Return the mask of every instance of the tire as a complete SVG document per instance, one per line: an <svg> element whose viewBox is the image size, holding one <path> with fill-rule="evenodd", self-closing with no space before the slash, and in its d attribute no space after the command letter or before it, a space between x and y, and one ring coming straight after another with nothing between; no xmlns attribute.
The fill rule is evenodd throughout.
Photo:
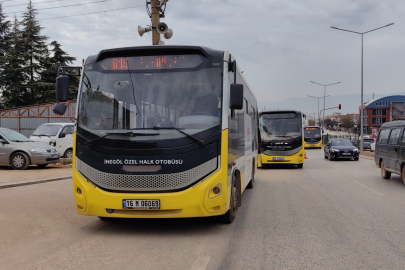
<svg viewBox="0 0 405 270"><path fill-rule="evenodd" d="M301 164L297 164L297 168L303 168L303 164L304 165L302 162Z"/></svg>
<svg viewBox="0 0 405 270"><path fill-rule="evenodd" d="M360 159L358 158L354 158L354 161L358 161Z"/></svg>
<svg viewBox="0 0 405 270"><path fill-rule="evenodd" d="M40 168L44 168L49 164L38 164L37 166Z"/></svg>
<svg viewBox="0 0 405 270"><path fill-rule="evenodd" d="M67 149L64 154L63 157L66 158L72 158L73 156L73 149Z"/></svg>
<svg viewBox="0 0 405 270"><path fill-rule="evenodd" d="M401 179L404 185L405 185L405 167L403 164L401 172Z"/></svg>
<svg viewBox="0 0 405 270"><path fill-rule="evenodd" d="M28 155L22 152L16 152L18 153L14 153L11 158L11 162L10 162L13 169L19 170L23 170L27 169L30 164L30 161Z"/></svg>
<svg viewBox="0 0 405 270"><path fill-rule="evenodd" d="M387 171L383 160L381 163L381 175L383 179L390 179L391 175L391 174L392 173Z"/></svg>
<svg viewBox="0 0 405 270"><path fill-rule="evenodd" d="M251 180L247 186L245 187L248 189L252 189L254 185L254 171L255 167L253 163L252 173L252 177Z"/></svg>
<svg viewBox="0 0 405 270"><path fill-rule="evenodd" d="M232 223L234 220L236 216L237 207L238 203L236 184L236 180L235 175L233 175L231 191L230 202L230 207L228 211L222 216L220 217L222 222L228 224Z"/></svg>
<svg viewBox="0 0 405 270"><path fill-rule="evenodd" d="M328 155L327 157L325 154L324 159L328 159Z"/></svg>

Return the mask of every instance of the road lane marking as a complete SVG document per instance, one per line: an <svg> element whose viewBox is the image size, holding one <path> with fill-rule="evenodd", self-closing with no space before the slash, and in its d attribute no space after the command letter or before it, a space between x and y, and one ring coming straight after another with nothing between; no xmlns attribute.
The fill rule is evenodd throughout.
<svg viewBox="0 0 405 270"><path fill-rule="evenodd" d="M357 181L352 181L355 183L361 186L374 193L380 196L383 196L386 195L372 188Z"/></svg>
<svg viewBox="0 0 405 270"><path fill-rule="evenodd" d="M205 270L210 260L210 257L208 256L198 256L196 260L193 265L192 264L191 270Z"/></svg>

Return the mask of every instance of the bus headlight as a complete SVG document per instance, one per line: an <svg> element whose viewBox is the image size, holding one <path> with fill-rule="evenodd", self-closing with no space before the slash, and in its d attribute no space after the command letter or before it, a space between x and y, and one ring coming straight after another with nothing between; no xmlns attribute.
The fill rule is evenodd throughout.
<svg viewBox="0 0 405 270"><path fill-rule="evenodd" d="M49 142L49 146L50 145L55 147L56 145L56 141L57 140L53 139Z"/></svg>

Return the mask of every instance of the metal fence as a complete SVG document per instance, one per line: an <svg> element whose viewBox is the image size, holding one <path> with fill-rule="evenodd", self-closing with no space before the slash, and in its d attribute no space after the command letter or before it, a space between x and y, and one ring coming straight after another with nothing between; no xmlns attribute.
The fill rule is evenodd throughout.
<svg viewBox="0 0 405 270"><path fill-rule="evenodd" d="M16 131L28 137L30 137L37 127L43 124L48 123L74 122L75 113L76 109L76 101L69 101L65 103L68 107L65 116L59 116L54 114L52 108L55 103L44 104L10 109L4 110L0 110L0 127L8 128Z"/></svg>

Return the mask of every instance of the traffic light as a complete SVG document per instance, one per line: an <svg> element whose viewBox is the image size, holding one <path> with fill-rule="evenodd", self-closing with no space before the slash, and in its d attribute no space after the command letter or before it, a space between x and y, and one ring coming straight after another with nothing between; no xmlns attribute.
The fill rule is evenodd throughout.
<svg viewBox="0 0 405 270"><path fill-rule="evenodd" d="M339 110L341 110L341 104L339 104Z"/></svg>

